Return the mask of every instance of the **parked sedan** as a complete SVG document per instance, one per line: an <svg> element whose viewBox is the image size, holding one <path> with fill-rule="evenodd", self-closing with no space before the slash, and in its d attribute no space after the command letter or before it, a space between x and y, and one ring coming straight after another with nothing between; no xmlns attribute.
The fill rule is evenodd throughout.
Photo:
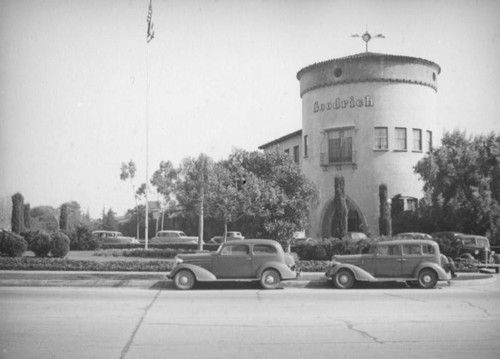
<svg viewBox="0 0 500 359"><path fill-rule="evenodd" d="M434 288L439 280L450 280L454 274L454 262L441 254L437 243L430 240L395 240L379 242L370 247L370 254L346 255L334 256L330 265L325 274L333 283L335 287L342 289L349 289L358 281L380 282L387 281L404 281L411 285L416 284L423 288Z"/></svg>
<svg viewBox="0 0 500 359"><path fill-rule="evenodd" d="M98 230L91 233L94 239L102 244L136 244L140 243L136 238L124 236L121 232L115 231Z"/></svg>
<svg viewBox="0 0 500 359"><path fill-rule="evenodd" d="M249 240L234 240L223 243L216 252L203 252L192 254L180 254L176 256L175 266L167 277L173 279L175 287L182 290L191 289L197 282L218 281L257 281L265 289L275 289L282 280L296 279L295 262L292 256L284 251L280 244L276 241L263 239L251 239Z"/></svg>
<svg viewBox="0 0 500 359"><path fill-rule="evenodd" d="M226 237L226 241L230 240L245 239L245 237L240 233L242 232L232 231L228 231ZM224 240L224 236L215 236L208 242L211 243L221 244Z"/></svg>
<svg viewBox="0 0 500 359"><path fill-rule="evenodd" d="M152 238L149 242L149 244L198 244L198 237L190 237L186 235L183 231L171 230L163 230L158 232L157 232L156 236Z"/></svg>

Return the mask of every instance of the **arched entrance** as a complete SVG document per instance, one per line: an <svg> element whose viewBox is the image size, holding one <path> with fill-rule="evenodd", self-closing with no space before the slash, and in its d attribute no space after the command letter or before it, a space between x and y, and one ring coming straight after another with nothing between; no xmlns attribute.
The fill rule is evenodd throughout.
<svg viewBox="0 0 500 359"><path fill-rule="evenodd" d="M367 228L367 224L366 219L358 205L353 201L350 197L346 196L346 201L348 209L348 232L366 232ZM333 199L326 205L322 219L322 238L328 238L332 237L333 229L332 227L333 223Z"/></svg>

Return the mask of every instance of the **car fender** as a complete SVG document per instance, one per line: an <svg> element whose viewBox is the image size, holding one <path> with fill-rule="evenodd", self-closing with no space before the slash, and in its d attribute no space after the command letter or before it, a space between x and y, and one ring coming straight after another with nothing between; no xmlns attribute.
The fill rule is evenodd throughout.
<svg viewBox="0 0 500 359"><path fill-rule="evenodd" d="M421 270L425 268L430 268L434 270L437 273L439 280L447 280L451 279L451 274L446 272L441 266L435 263L429 262L423 262L418 265L414 272L413 276L414 278L418 278L418 276Z"/></svg>
<svg viewBox="0 0 500 359"><path fill-rule="evenodd" d="M261 265L257 270L257 278L261 277L264 270L269 269L273 269L277 270L280 274L280 276L283 280L290 279L295 279L296 277L296 272L292 271L288 266L283 263L275 261L270 261L272 262L267 262Z"/></svg>
<svg viewBox="0 0 500 359"><path fill-rule="evenodd" d="M348 264L339 264L329 268L325 274L328 278L332 278L340 269L346 269L350 270L358 281L375 281L376 279L369 273L361 268L354 265Z"/></svg>
<svg viewBox="0 0 500 359"><path fill-rule="evenodd" d="M174 277L180 270L185 269L190 270L195 276L197 281L213 281L217 280L217 279L214 274L204 268L201 267L193 264L187 263L182 263L178 265L169 273L168 278L173 279Z"/></svg>

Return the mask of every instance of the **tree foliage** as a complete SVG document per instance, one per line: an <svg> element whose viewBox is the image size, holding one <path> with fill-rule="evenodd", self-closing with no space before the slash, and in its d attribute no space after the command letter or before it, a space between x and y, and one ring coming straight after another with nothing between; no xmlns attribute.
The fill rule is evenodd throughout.
<svg viewBox="0 0 500 359"><path fill-rule="evenodd" d="M24 231L24 198L21 193L17 193L12 196L12 213L11 222L12 232L19 234Z"/></svg>
<svg viewBox="0 0 500 359"><path fill-rule="evenodd" d="M498 242L500 238L500 137L493 134L470 137L464 132L455 131L451 133L446 133L439 148L435 149L415 166L415 171L424 182L424 189L428 206L423 207L429 212L424 215L432 219L434 230L451 230L460 232L486 235Z"/></svg>

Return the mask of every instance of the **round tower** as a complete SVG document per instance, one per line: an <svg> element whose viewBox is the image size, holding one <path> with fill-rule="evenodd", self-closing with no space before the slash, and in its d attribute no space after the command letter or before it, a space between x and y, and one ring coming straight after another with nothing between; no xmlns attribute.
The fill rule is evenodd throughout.
<svg viewBox="0 0 500 359"><path fill-rule="evenodd" d="M379 202L378 189L380 184L387 184L389 197L400 194L406 211L415 209L417 199L422 197L422 184L412 168L441 137L440 128L434 117L437 89L437 79L441 69L436 63L420 58L367 52L318 63L305 67L298 72L297 78L300 82L300 95L302 99L302 144L304 156L302 167L305 174L317 184L320 194L320 204L311 215L311 236L330 237L333 211L334 176L345 177L345 190L349 209L348 230L378 235Z"/></svg>

